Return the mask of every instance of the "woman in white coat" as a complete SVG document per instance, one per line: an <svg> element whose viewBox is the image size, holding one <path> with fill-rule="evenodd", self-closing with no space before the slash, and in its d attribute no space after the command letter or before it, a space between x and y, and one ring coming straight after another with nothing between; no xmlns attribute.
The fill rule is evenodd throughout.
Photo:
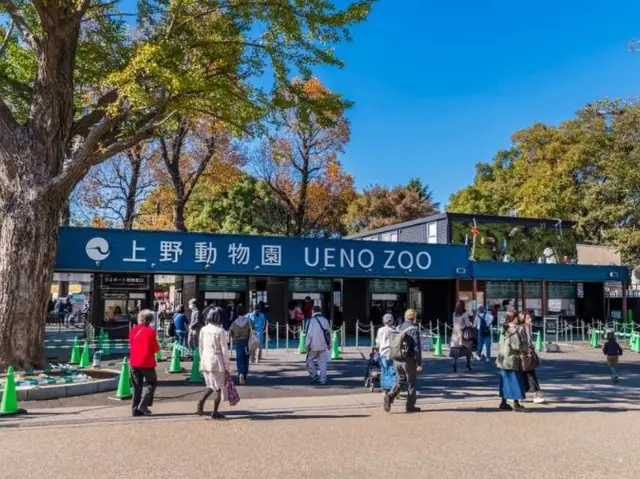
<svg viewBox="0 0 640 479"><path fill-rule="evenodd" d="M214 409L211 415L211 419L224 419L224 416L217 411L222 399L222 389L225 383L225 376L229 374L230 364L229 366L230 354L228 347L228 336L225 330L220 326L220 314L218 309L211 309L208 313L205 319L206 325L200 330L199 337L200 369L202 373L206 384L206 389L198 403L197 410L197 415L203 415L204 403L211 394L214 394Z"/></svg>

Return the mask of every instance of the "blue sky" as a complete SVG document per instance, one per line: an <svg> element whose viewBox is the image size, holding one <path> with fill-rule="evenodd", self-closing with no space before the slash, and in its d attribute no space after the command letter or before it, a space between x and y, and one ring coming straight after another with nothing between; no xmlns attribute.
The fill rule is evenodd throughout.
<svg viewBox="0 0 640 479"><path fill-rule="evenodd" d="M472 182L475 162L491 160L496 151L509 146L511 134L537 121L555 124L572 116L574 111L586 103L607 96L614 97L640 94L640 53L629 53L627 45L632 38L640 38L640 3L627 0L612 2L601 0L540 0L533 2L498 0L443 2L423 0L379 0L368 21L353 30L354 42L339 47L338 52L347 64L344 70L326 69L318 71L319 79L354 102L356 106L348 113L352 124L352 138L342 159L345 168L354 174L359 188L374 183L394 185L416 175L430 185L436 199L444 206L452 192Z"/></svg>

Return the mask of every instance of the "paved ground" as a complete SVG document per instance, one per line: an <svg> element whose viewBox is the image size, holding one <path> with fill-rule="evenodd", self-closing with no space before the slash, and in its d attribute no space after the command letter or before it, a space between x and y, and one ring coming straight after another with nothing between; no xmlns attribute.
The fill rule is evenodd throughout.
<svg viewBox="0 0 640 479"><path fill-rule="evenodd" d="M154 417L134 419L127 416L128 406L79 410L58 409L55 416L39 416L0 430L0 447L3 451L3 479L85 478L89 476L106 479L128 477L187 479L198 477L245 478L412 477L495 479L524 477L570 479L608 477L611 473L622 479L636 477L640 459L636 453L640 440L634 426L640 417L637 403L627 400L610 401L605 396L591 399L573 397L562 403L533 407L528 415L497 411L495 401L466 401L428 402L421 399L422 413L406 416L398 406L388 415L380 409L380 396L361 395L242 400L223 423L191 416L191 405L183 402L164 402L156 404Z"/></svg>
<svg viewBox="0 0 640 479"><path fill-rule="evenodd" d="M0 419L0 450L3 456L1 478L98 478L131 477L189 479L197 477L246 478L409 477L496 479L524 477L547 478L602 478L613 474L621 478L638 477L640 438L634 427L640 417L640 355L628 353L623 357L621 384L611 384L600 351L582 349L560 354L545 354L538 374L551 404L544 406L529 405L528 415L497 411L497 369L474 361L474 373L450 373L450 360L428 357L420 382L419 404L424 412L406 416L399 403L389 415L381 410L381 394L364 392L361 381L365 364L353 350L344 361L331 363L330 386L308 387L300 355L273 352L265 363L255 368L253 385L238 389L243 400L234 408L222 405L230 420L217 422L192 415L200 388L177 383L175 376L165 378L150 418L130 418L129 404L110 401L103 395L20 405L29 408L28 416Z"/></svg>
<svg viewBox="0 0 640 479"><path fill-rule="evenodd" d="M344 360L331 362L329 368L329 382L327 386L309 387L303 356L291 351L270 351L261 365L251 365L249 386L242 388L242 396L247 399L288 397L326 396L360 394L364 392L363 381L366 364L358 350L351 348L343 356ZM615 389L609 378L600 350L564 348L566 352L558 354L542 354L542 364L537 373L544 388L558 397L580 390L585 390L591 393L608 393L614 390L630 398L635 395L635 388L640 387L640 355L629 353L622 358L623 381ZM425 363L425 369L420 376L419 391L420 397L442 400L469 399L495 397L498 371L494 366L481 362L473 362L474 371L468 374L460 361L458 374L451 373L451 360L447 358L436 358L428 352ZM189 384L186 380L187 374L171 375L167 373L168 363L164 362L158 366L159 382L157 397L159 401L194 401L203 387ZM107 398L114 393L105 393L95 395L38 402L36 408L75 406L108 406L114 403ZM186 361L182 366L188 371L192 365ZM29 403L23 403L25 407L35 407ZM366 354L367 350L363 348L361 352Z"/></svg>

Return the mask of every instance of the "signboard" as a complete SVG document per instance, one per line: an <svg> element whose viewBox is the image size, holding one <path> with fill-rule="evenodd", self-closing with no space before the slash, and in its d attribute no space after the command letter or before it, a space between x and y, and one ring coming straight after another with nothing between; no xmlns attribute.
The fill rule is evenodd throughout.
<svg viewBox="0 0 640 479"><path fill-rule="evenodd" d="M559 317L555 316L545 316L543 320L543 337L545 343L557 343L559 334Z"/></svg>
<svg viewBox="0 0 640 479"><path fill-rule="evenodd" d="M149 288L149 279L148 275L106 274L102 274L100 277L100 282L102 289L147 289Z"/></svg>
<svg viewBox="0 0 640 479"><path fill-rule="evenodd" d="M369 242L353 240L329 240L265 236L223 235L195 233L61 227L56 269L60 271L107 272L152 272L156 274L182 274L299 276L352 277L401 278L439 278L468 277L470 273L467 247L463 245L446 245L392 242Z"/></svg>
<svg viewBox="0 0 640 479"><path fill-rule="evenodd" d="M247 287L247 278L243 276L234 277L232 276L208 276L199 278L199 291L216 291L225 292L246 291Z"/></svg>
<svg viewBox="0 0 640 479"><path fill-rule="evenodd" d="M525 284L525 291L527 300L532 299L542 299L542 286L541 282L531 282L527 281Z"/></svg>
<svg viewBox="0 0 640 479"><path fill-rule="evenodd" d="M560 312L562 309L562 300L558 299L549 299L548 302L548 311L551 312Z"/></svg>
<svg viewBox="0 0 640 479"><path fill-rule="evenodd" d="M372 300L375 301L397 301L399 297L395 294L378 293L374 293L373 295L372 293Z"/></svg>
<svg viewBox="0 0 640 479"><path fill-rule="evenodd" d="M584 283L580 282L581 283L577 283L576 290L577 294L577 298L581 299L584 298Z"/></svg>
<svg viewBox="0 0 640 479"><path fill-rule="evenodd" d="M548 285L548 297L554 299L576 299L577 295L577 291L576 284L570 283L550 282Z"/></svg>
<svg viewBox="0 0 640 479"><path fill-rule="evenodd" d="M487 298L496 299L512 299L516 297L516 282L496 281L487 281L485 288L485 294Z"/></svg>
<svg viewBox="0 0 640 479"><path fill-rule="evenodd" d="M315 293L319 293L332 292L332 284L330 279L322 278L311 278L295 277L293 278L289 278L289 291L292 292Z"/></svg>
<svg viewBox="0 0 640 479"><path fill-rule="evenodd" d="M370 291L373 293L407 293L408 287L408 281L404 280L376 279L371 279L369 285L370 283Z"/></svg>
<svg viewBox="0 0 640 479"><path fill-rule="evenodd" d="M237 298L236 297L235 293L231 292L205 292L205 299L210 300L234 300Z"/></svg>

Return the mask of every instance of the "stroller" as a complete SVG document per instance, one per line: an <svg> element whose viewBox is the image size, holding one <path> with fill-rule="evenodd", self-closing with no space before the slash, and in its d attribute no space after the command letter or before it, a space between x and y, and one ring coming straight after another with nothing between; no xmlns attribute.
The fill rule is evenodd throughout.
<svg viewBox="0 0 640 479"><path fill-rule="evenodd" d="M380 359L380 355L379 351L377 347L373 347L368 359L361 353L362 358L367 361L367 367L364 378L364 386L372 392L380 385L381 370Z"/></svg>

